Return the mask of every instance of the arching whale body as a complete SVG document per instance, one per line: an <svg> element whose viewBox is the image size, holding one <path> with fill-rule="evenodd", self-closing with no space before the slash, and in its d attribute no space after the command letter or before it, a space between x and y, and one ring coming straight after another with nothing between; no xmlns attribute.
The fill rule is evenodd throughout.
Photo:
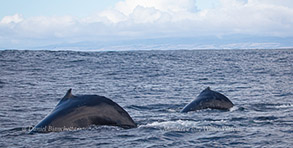
<svg viewBox="0 0 293 148"><path fill-rule="evenodd" d="M208 86L206 89L201 92L197 98L187 105L185 106L181 112L186 112L193 111L210 108L212 109L229 110L232 106L233 108L233 104L227 97L220 93L215 91L212 91Z"/></svg>
<svg viewBox="0 0 293 148"><path fill-rule="evenodd" d="M124 128L132 128L137 127L136 123L133 120L125 110L116 103L109 99L105 97L96 95L87 95L73 96L71 93L71 89L69 89L67 93L57 105L53 111L32 129L30 133L39 132L53 132L69 130L73 130L88 127L92 125L103 125L118 126Z"/></svg>

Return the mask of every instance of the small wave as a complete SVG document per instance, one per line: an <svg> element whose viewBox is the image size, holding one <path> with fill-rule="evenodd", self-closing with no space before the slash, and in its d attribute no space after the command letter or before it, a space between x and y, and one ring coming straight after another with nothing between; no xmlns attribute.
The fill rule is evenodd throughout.
<svg viewBox="0 0 293 148"><path fill-rule="evenodd" d="M234 106L228 110L231 112L240 111L245 111L246 109L246 107L240 106Z"/></svg>
<svg viewBox="0 0 293 148"><path fill-rule="evenodd" d="M287 93L276 94L273 96L279 97L292 96L293 94L293 93L289 92Z"/></svg>
<svg viewBox="0 0 293 148"><path fill-rule="evenodd" d="M0 132L15 132L24 131L28 131L26 130L32 128L30 127L15 127L17 128L6 129Z"/></svg>
<svg viewBox="0 0 293 148"><path fill-rule="evenodd" d="M174 112L177 106L172 104L152 104L143 106L135 105L130 105L125 107L127 108L137 110L143 111L141 110L146 110L150 111L148 110L164 111L169 111L170 109L170 112Z"/></svg>
<svg viewBox="0 0 293 148"><path fill-rule="evenodd" d="M76 60L68 61L72 63L78 63L86 61L82 59L78 59Z"/></svg>
<svg viewBox="0 0 293 148"><path fill-rule="evenodd" d="M203 121L201 122L208 123L223 123L227 122L227 119L223 119L217 120L209 118L210 119L206 119Z"/></svg>
<svg viewBox="0 0 293 148"><path fill-rule="evenodd" d="M5 129L0 131L0 134L6 137L13 137L23 135L28 134L28 132L33 128L31 127L15 127L17 128Z"/></svg>
<svg viewBox="0 0 293 148"><path fill-rule="evenodd" d="M129 105L131 106L126 106L126 108L137 110L148 110L149 108L144 106L134 105Z"/></svg>
<svg viewBox="0 0 293 148"><path fill-rule="evenodd" d="M167 112L174 113L179 112L175 109L166 109Z"/></svg>
<svg viewBox="0 0 293 148"><path fill-rule="evenodd" d="M292 104L280 104L278 105L277 105L274 107L280 109L285 108L289 108L293 107Z"/></svg>
<svg viewBox="0 0 293 148"><path fill-rule="evenodd" d="M150 123L146 125L142 125L138 128L156 128L168 131L190 131L190 129L194 129L198 127L198 123L200 123L196 121L184 120L177 120L175 121L168 121L156 122Z"/></svg>
<svg viewBox="0 0 293 148"><path fill-rule="evenodd" d="M142 125L138 128L155 128L160 129L165 131L184 132L198 132L207 131L211 132L228 131L239 131L236 128L228 126L214 126L210 124L206 124L202 125L199 121L183 120L177 120L175 121L170 121L154 122L146 125ZM224 121L220 121L218 122L222 122Z"/></svg>
<svg viewBox="0 0 293 148"><path fill-rule="evenodd" d="M1 80L0 81L0 88L3 88L6 83Z"/></svg>
<svg viewBox="0 0 293 148"><path fill-rule="evenodd" d="M277 109L284 109L292 107L292 104L288 103L278 103L274 104L270 103L258 103L260 104L255 104L251 106L253 110L260 111L276 110Z"/></svg>
<svg viewBox="0 0 293 148"><path fill-rule="evenodd" d="M244 121L248 119L244 117L243 117L234 117L229 120L231 121Z"/></svg>
<svg viewBox="0 0 293 148"><path fill-rule="evenodd" d="M277 119L279 119L277 117L273 116L262 116L258 117L253 118L253 120L252 121L256 123L270 123L276 120Z"/></svg>
<svg viewBox="0 0 293 148"><path fill-rule="evenodd" d="M270 120L274 120L279 119L277 117L273 116L261 116L253 118L257 120L262 120L266 121Z"/></svg>
<svg viewBox="0 0 293 148"><path fill-rule="evenodd" d="M231 112L235 111L239 109L239 107L235 106L234 106L228 110Z"/></svg>

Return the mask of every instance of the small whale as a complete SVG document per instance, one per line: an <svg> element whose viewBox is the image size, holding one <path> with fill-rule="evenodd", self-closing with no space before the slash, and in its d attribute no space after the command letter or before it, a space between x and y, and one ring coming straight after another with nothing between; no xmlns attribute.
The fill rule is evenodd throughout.
<svg viewBox="0 0 293 148"><path fill-rule="evenodd" d="M132 128L137 127L136 123L133 120L125 110L116 103L109 99L105 97L96 95L83 95L75 96L71 94L71 89L69 89L66 94L57 105L54 110L31 130L30 133L41 132L39 133L55 132L80 129L88 127L92 125L103 125L116 126L124 128Z"/></svg>
<svg viewBox="0 0 293 148"><path fill-rule="evenodd" d="M210 87L208 87L200 93L195 100L185 106L181 112L186 112L193 111L210 108L211 109L217 109L224 110L228 110L234 106L232 102L225 96L222 94L218 92L214 91L211 90Z"/></svg>

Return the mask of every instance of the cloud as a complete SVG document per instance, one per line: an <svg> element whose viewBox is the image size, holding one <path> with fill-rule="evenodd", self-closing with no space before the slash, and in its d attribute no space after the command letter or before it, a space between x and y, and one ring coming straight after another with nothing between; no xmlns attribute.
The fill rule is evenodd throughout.
<svg viewBox="0 0 293 148"><path fill-rule="evenodd" d="M170 13L188 11L193 11L196 9L194 0L182 0L179 2L176 0L125 0L125 1L117 3L115 7L115 9L121 12L125 15L130 15L137 7L152 8L156 9L163 12L168 12Z"/></svg>
<svg viewBox="0 0 293 148"><path fill-rule="evenodd" d="M23 46L34 46L57 43L70 42L116 40L138 39L168 37L188 37L215 36L219 37L234 34L241 34L261 36L268 36L289 37L293 37L293 2L289 0L276 1L274 0L219 0L220 4L217 8L201 10L197 9L197 4L195 0L125 0L118 3L113 7L84 18L78 18L71 16L54 17L42 16L26 18L19 14L2 18L0 22L0 43L2 47Z"/></svg>
<svg viewBox="0 0 293 148"><path fill-rule="evenodd" d="M22 15L18 14L16 14L12 16L5 16L0 22L0 24L7 24L14 23L18 23L22 21L23 21L23 19Z"/></svg>

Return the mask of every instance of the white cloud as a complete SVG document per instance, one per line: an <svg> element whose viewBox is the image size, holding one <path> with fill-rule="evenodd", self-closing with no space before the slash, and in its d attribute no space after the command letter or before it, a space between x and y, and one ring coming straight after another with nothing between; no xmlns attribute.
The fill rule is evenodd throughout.
<svg viewBox="0 0 293 148"><path fill-rule="evenodd" d="M19 14L2 18L0 25L0 35L2 47L5 43L8 46L13 45L12 40L20 43L26 43L29 39L31 44L39 45L38 41L34 43L33 39L41 39L47 43L75 41L123 39L135 39L165 37L203 36L208 35L217 36L221 36L229 34L243 34L263 36L270 36L293 37L293 2L290 0L282 0L278 1L272 0L220 0L220 6L212 9L198 10L196 6L196 0L126 0L117 3L114 7L92 15L85 18L76 18L71 16L57 17L48 17L44 16L25 18Z"/></svg>
<svg viewBox="0 0 293 148"><path fill-rule="evenodd" d="M0 24L4 24L17 23L21 23L19 22L23 21L23 19L22 15L18 14L16 14L12 16L5 16L0 22Z"/></svg>
<svg viewBox="0 0 293 148"><path fill-rule="evenodd" d="M175 0L124 0L126 1L119 2L116 4L115 9L121 12L125 15L128 16L138 7L149 8L153 8L163 12L167 12L172 13L176 12L189 11L193 11L196 9L195 4L195 0L179 0L181 1Z"/></svg>
<svg viewBox="0 0 293 148"><path fill-rule="evenodd" d="M126 21L127 19L127 18L124 14L119 11L115 10L106 10L104 11L99 13L98 16L102 18L104 18L102 17L106 18L109 22L116 23L123 21ZM99 21L104 21L100 19Z"/></svg>

